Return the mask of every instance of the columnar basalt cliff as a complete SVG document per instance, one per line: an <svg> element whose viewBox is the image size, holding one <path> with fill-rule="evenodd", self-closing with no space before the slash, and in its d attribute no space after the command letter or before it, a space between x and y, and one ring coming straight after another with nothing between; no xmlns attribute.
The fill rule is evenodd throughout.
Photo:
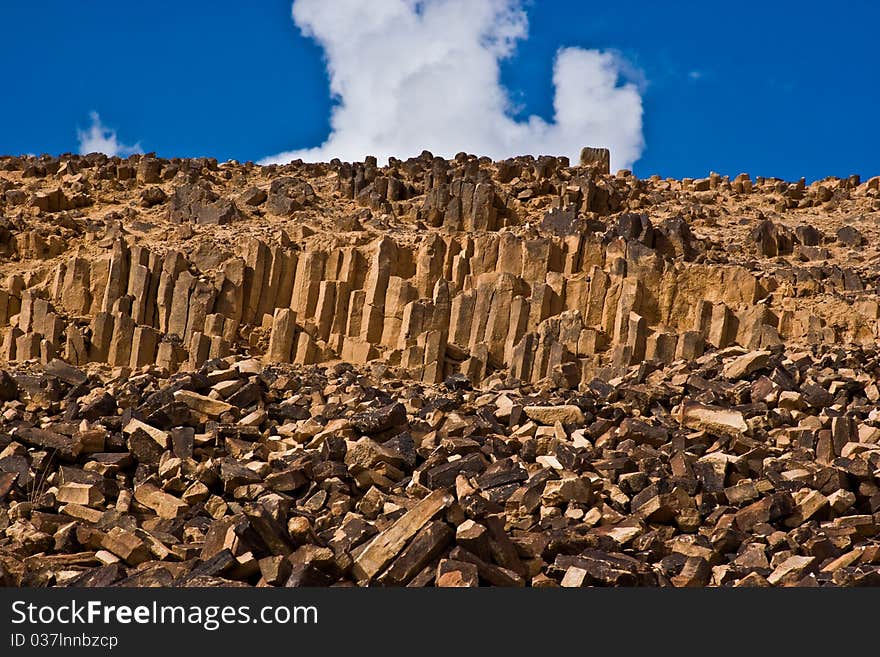
<svg viewBox="0 0 880 657"><path fill-rule="evenodd" d="M856 226L833 226L830 235L808 223L834 209L873 210L879 181L831 180L808 185L763 179L639 180L626 172L608 176L601 152L574 168L563 157L521 158L496 163L463 155L450 162L429 155L379 168L375 162L260 167L202 160L162 160L144 155L121 160L97 156L48 159L3 159L5 277L0 304L0 323L4 324L1 357L8 361L61 358L76 366L94 362L135 369L154 364L172 373L233 353L259 355L266 363L383 362L411 379L434 383L460 372L476 385L491 375L534 383L546 378L571 388L597 377L607 379L644 360L666 363L734 345L755 349L794 341L805 345L874 342L878 316L872 271L861 262L833 255L860 247L864 238Z"/></svg>
<svg viewBox="0 0 880 657"><path fill-rule="evenodd" d="M629 172L609 173L607 150L586 148L576 165L557 157L523 157L497 162L462 154L450 161L427 154L404 161L261 166L204 159L86 156L0 158L0 363L0 501L0 579L16 584L185 583L497 585L875 583L880 577L880 423L877 372L880 179L831 178L810 184L765 178L638 179Z"/></svg>

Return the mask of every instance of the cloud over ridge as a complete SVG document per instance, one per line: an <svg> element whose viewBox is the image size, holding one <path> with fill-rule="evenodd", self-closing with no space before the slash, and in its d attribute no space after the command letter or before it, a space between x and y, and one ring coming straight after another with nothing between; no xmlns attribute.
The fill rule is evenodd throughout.
<svg viewBox="0 0 880 657"><path fill-rule="evenodd" d="M97 111L93 111L89 113L91 124L87 130L77 129L77 134L79 145L79 153L83 155L95 152L103 153L109 156L126 156L143 151L139 142L133 145L127 145L119 141L115 130L104 125Z"/></svg>
<svg viewBox="0 0 880 657"><path fill-rule="evenodd" d="M519 121L511 117L511 102L500 80L500 61L513 54L518 41L527 37L528 20L519 0L293 0L292 18L304 35L315 39L324 50L334 104L332 111L330 136L318 147L280 153L265 159L264 163L302 160L362 160L365 155L411 157L426 149L449 158L461 150L498 159L523 154L567 155L575 162L582 146L610 147L613 168L630 168L643 152L642 101L638 85L626 75L632 68L614 52L569 47L558 49L553 68L554 116L550 122L534 115Z"/></svg>

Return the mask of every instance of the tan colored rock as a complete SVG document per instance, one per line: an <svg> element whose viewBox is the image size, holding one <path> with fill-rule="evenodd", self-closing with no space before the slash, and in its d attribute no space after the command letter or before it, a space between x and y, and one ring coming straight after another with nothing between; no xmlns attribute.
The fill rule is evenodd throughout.
<svg viewBox="0 0 880 657"><path fill-rule="evenodd" d="M176 518L186 512L189 508L188 504L173 496L150 484L142 484L134 489L134 499L139 503L153 510L161 518L172 519Z"/></svg>
<svg viewBox="0 0 880 657"><path fill-rule="evenodd" d="M156 354L158 346L159 334L155 329L145 326L137 326L134 330L132 341L130 364L132 368L139 368L145 365L150 365L156 362Z"/></svg>
<svg viewBox="0 0 880 657"><path fill-rule="evenodd" d="M570 503L589 504L592 499L592 491L588 480L578 477L570 476L559 480L551 480L546 483L542 495L542 503L547 506L558 506Z"/></svg>
<svg viewBox="0 0 880 657"><path fill-rule="evenodd" d="M117 526L110 529L103 537L101 545L105 549L119 557L130 565L136 565L148 560L150 556L149 548L140 538L131 532Z"/></svg>
<svg viewBox="0 0 880 657"><path fill-rule="evenodd" d="M551 426L558 422L565 424L581 424L585 422L585 416L579 407L572 405L564 405L542 406L532 405L523 407L523 411L528 418L542 424Z"/></svg>
<svg viewBox="0 0 880 657"><path fill-rule="evenodd" d="M689 428L714 434L734 437L749 433L749 428L741 412L720 407L702 404L685 398L680 407L679 421L682 425Z"/></svg>
<svg viewBox="0 0 880 657"><path fill-rule="evenodd" d="M453 496L443 489L432 492L386 530L373 539L354 561L352 573L360 579L368 581L377 575L403 548L408 540L416 534L434 516L453 502Z"/></svg>
<svg viewBox="0 0 880 657"><path fill-rule="evenodd" d="M722 372L723 377L733 380L737 380L746 377L752 373L768 366L770 362L771 353L768 351L754 351L738 357L725 365Z"/></svg>
<svg viewBox="0 0 880 657"><path fill-rule="evenodd" d="M63 483L59 488L55 496L58 502L68 504L75 504L89 507L93 507L101 504L104 500L104 496L98 488L94 484L74 483Z"/></svg>
<svg viewBox="0 0 880 657"><path fill-rule="evenodd" d="M110 365L117 366L129 366L131 359L131 354L134 337L134 333L136 326L134 321L128 316L120 312L116 312L113 317L113 321L112 336L110 337L107 361Z"/></svg>
<svg viewBox="0 0 880 657"><path fill-rule="evenodd" d="M790 557L778 565L774 571L767 578L767 582L772 585L775 586L785 583L789 583L793 584L813 568L816 562L816 558L811 556L799 556L795 555Z"/></svg>
<svg viewBox="0 0 880 657"><path fill-rule="evenodd" d="M175 400L183 403L196 412L212 417L217 417L235 408L231 404L186 390L179 390L173 393Z"/></svg>
<svg viewBox="0 0 880 657"><path fill-rule="evenodd" d="M274 313L272 329L266 358L267 362L282 363L290 363L296 328L296 315L290 308L277 308Z"/></svg>
<svg viewBox="0 0 880 657"><path fill-rule="evenodd" d="M170 442L170 436L168 432L159 429L141 421L133 417L123 428L123 432L130 435L136 431L141 431L151 438L163 449L168 449Z"/></svg>

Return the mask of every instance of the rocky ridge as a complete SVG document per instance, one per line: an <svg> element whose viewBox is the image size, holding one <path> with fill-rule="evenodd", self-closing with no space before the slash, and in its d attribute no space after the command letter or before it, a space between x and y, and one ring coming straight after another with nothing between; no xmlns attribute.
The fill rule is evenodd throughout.
<svg viewBox="0 0 880 657"><path fill-rule="evenodd" d="M0 378L0 579L12 585L565 585L864 585L878 582L880 515L877 356L876 219L880 214L880 178L793 182L741 176L677 181L607 172L607 152L587 149L577 167L562 158L517 158L499 163L463 154L449 162L426 154L406 161L255 166L249 163L91 156L0 158L1 358L8 363Z"/></svg>

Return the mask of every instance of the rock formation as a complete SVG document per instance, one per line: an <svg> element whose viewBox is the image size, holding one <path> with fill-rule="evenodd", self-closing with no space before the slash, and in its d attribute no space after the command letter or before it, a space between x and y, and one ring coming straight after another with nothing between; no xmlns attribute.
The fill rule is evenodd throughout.
<svg viewBox="0 0 880 657"><path fill-rule="evenodd" d="M404 161L260 166L207 159L86 156L0 158L0 394L4 409L0 439L0 579L18 584L173 583L367 584L696 585L875 582L879 578L880 460L877 373L878 304L876 218L880 217L880 178L788 182L747 176L640 180L627 171L609 173L607 151L586 148L577 167L558 157L523 157L497 162L462 154L449 161L427 154Z"/></svg>

